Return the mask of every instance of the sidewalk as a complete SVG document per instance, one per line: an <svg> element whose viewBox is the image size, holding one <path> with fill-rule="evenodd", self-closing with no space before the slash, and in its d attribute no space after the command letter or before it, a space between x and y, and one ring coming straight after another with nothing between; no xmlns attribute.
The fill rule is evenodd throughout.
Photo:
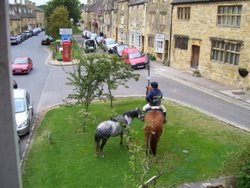
<svg viewBox="0 0 250 188"><path fill-rule="evenodd" d="M159 74L163 74L164 76L174 80L178 81L195 88L211 94L216 96L217 97L225 99L223 100L228 100L233 103L243 106L249 109L250 109L250 91L244 91L244 90L228 86L226 86L215 81L207 79L203 77L197 77L193 75L191 71L190 72L176 69L163 65L163 64L156 61L152 61L151 64L152 68L156 70Z"/></svg>

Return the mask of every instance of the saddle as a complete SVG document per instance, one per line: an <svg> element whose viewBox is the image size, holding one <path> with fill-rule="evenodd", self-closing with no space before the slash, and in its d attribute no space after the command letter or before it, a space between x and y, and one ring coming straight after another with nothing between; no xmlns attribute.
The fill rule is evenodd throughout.
<svg viewBox="0 0 250 188"><path fill-rule="evenodd" d="M144 121L144 118L148 112L153 111L160 111L164 119L165 119L165 117L164 113L161 108L160 106L150 106L150 108L146 109L144 116L142 117L142 121Z"/></svg>
<svg viewBox="0 0 250 188"><path fill-rule="evenodd" d="M150 111L154 110L161 111L163 114L163 112L160 106L150 106L147 110L146 108L145 114Z"/></svg>

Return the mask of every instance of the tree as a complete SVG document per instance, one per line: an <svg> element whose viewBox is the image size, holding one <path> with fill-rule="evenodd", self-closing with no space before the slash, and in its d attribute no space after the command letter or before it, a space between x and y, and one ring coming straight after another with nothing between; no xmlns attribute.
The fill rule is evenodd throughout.
<svg viewBox="0 0 250 188"><path fill-rule="evenodd" d="M48 22L46 23L47 33L51 35L54 38L60 38L59 31L60 28L69 28L71 27L71 23L69 19L69 14L66 8L64 7L57 7L53 12L49 18Z"/></svg>
<svg viewBox="0 0 250 188"><path fill-rule="evenodd" d="M112 102L114 98L111 91L117 89L119 85L123 86L128 87L126 83L127 83L129 79L133 79L137 81L139 78L139 74L134 73L132 69L128 66L119 58L113 55L107 55L101 54L103 55L89 55L81 58L79 63L73 72L69 72L69 78L68 76L69 83L67 84L75 86L74 93L69 95L67 98L77 100L77 102L83 104L87 110L92 101L97 98L101 100L104 100L108 98L111 102L112 107ZM104 89L106 85L107 89L106 93Z"/></svg>
<svg viewBox="0 0 250 188"><path fill-rule="evenodd" d="M116 90L118 87L119 86L123 86L127 88L128 88L127 82L131 79L133 79L137 82L139 78L139 74L134 73L130 66L126 65L118 56L110 55L101 55L100 58L104 64L102 71L105 72L104 77L105 75L105 79L104 81L107 86L108 92L104 94L110 101L110 105L112 108L113 104L114 97L112 94L112 90Z"/></svg>
<svg viewBox="0 0 250 188"><path fill-rule="evenodd" d="M57 7L59 7L64 6L67 10L69 13L69 19L73 18L75 24L76 23L77 23L81 17L80 4L79 0L52 0L48 2L45 8L45 20L48 21L50 16Z"/></svg>
<svg viewBox="0 0 250 188"><path fill-rule="evenodd" d="M89 107L92 101L96 99L103 100L108 98L111 102L111 108L112 106L112 102L114 98L111 91L115 89L120 85L127 87L126 82L132 78L138 81L139 75L132 72L131 68L126 65L118 58L112 55L100 55L91 55L85 56L80 58L79 62L73 70L72 72L68 72L68 84L74 86L74 92L68 96L68 99L72 99L77 101L77 103L84 105L83 120L83 130L85 130L89 117ZM105 93L104 86L107 86L108 93Z"/></svg>

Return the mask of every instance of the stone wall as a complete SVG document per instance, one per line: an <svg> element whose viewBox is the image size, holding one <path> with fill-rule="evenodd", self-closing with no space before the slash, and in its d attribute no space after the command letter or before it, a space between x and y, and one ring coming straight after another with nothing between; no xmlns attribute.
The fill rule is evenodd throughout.
<svg viewBox="0 0 250 188"><path fill-rule="evenodd" d="M241 1L233 2L229 1L223 3L223 2L196 4L175 5L173 9L173 22L172 29L173 33L172 37L171 66L180 69L190 69L192 52L192 45L196 45L200 47L199 62L198 70L199 70L202 76L219 82L228 85L240 88L250 89L250 73L247 77L243 78L239 75L238 70L239 67L246 67L250 71L250 6L250 1ZM211 54L211 38L219 38L232 41L242 41L240 52L240 61L239 65L231 65L210 60ZM218 5L242 5L241 24L239 28L225 27L217 26L217 13ZM183 35L189 37L187 50L183 50L174 48L175 44L174 35ZM177 7L181 7L179 6L191 7L190 20L183 20L177 19Z"/></svg>

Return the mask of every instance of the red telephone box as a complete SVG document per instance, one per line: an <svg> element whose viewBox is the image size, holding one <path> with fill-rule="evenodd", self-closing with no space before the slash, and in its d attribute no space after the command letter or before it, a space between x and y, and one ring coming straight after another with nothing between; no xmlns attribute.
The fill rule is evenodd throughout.
<svg viewBox="0 0 250 188"><path fill-rule="evenodd" d="M66 62L71 61L71 45L70 41L63 41L63 46L62 44L63 48L63 52L62 50L63 54L62 52L63 59L63 62Z"/></svg>

